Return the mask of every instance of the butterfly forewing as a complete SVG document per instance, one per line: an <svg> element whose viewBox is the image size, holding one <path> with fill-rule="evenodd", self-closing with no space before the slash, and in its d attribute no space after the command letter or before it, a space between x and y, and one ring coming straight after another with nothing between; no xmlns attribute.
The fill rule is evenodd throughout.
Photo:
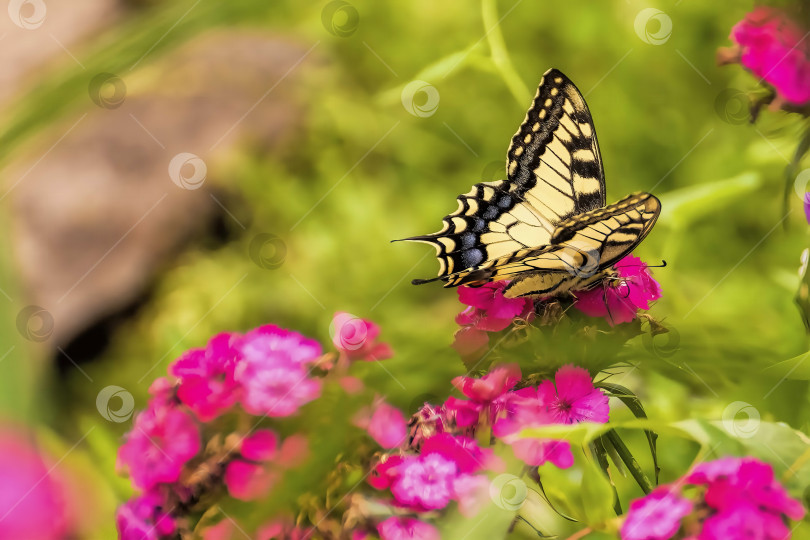
<svg viewBox="0 0 810 540"><path fill-rule="evenodd" d="M557 223L573 215L605 206L605 182L600 153L592 118L583 97L572 82L558 70L552 69L546 72L524 121L514 136L507 154L507 172L509 180L531 205L553 223Z"/></svg>

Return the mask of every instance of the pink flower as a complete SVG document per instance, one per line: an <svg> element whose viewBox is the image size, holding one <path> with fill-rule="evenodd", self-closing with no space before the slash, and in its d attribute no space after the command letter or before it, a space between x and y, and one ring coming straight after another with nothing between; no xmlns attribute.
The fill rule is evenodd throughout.
<svg viewBox="0 0 810 540"><path fill-rule="evenodd" d="M677 495L670 486L659 486L648 495L632 502L628 510L627 516L621 529L621 540L666 540L672 538L680 528L681 520L692 511L693 506L690 501ZM741 537L723 536L718 538L743 538Z"/></svg>
<svg viewBox="0 0 810 540"><path fill-rule="evenodd" d="M253 500L268 494L274 485L278 482L279 474L263 465L237 459L227 464L224 475L224 482L230 495L240 500L246 501Z"/></svg>
<svg viewBox="0 0 810 540"><path fill-rule="evenodd" d="M650 308L650 302L659 299L661 295L660 285L653 278L648 268L639 258L629 255L613 265L618 274L618 279L610 282L606 281L600 286L584 291L578 291L574 307L587 315L594 317L604 317L611 326L634 320L639 309L646 310Z"/></svg>
<svg viewBox="0 0 810 540"><path fill-rule="evenodd" d="M437 453L407 457L397 468L397 476L391 487L391 491L398 503L417 508L429 510L444 508L452 498L453 493L452 488L459 471L455 462Z"/></svg>
<svg viewBox="0 0 810 540"><path fill-rule="evenodd" d="M276 361L288 362L303 367L317 359L322 353L321 346L317 341L307 338L296 332L281 328L274 325L264 325L247 333L239 345L239 350L247 362L256 364L269 363Z"/></svg>
<svg viewBox="0 0 810 540"><path fill-rule="evenodd" d="M254 432L243 439L240 448L240 455L248 460L255 461L267 461L271 460L276 456L278 449L278 437L276 433L268 429L262 429Z"/></svg>
<svg viewBox="0 0 810 540"><path fill-rule="evenodd" d="M193 411L204 423L212 420L235 404L239 396L239 387L234 377L234 370L239 357L239 352L235 345L240 336L229 333L223 333L212 338L205 349L192 349L186 352L169 367L170 373L179 379L177 394L178 398Z"/></svg>
<svg viewBox="0 0 810 540"><path fill-rule="evenodd" d="M481 403L467 400L462 400L451 396L445 401L444 408L447 412L449 417L453 419L458 427L469 427L477 425L483 406Z"/></svg>
<svg viewBox="0 0 810 540"><path fill-rule="evenodd" d="M331 330L333 344L337 349L345 354L351 359L367 360L374 361L393 357L393 352L389 344L376 341L380 331L376 324L368 320L359 318L344 312L337 312L333 318Z"/></svg>
<svg viewBox="0 0 810 540"><path fill-rule="evenodd" d="M510 324L514 318L519 316L524 317L533 310L532 300L528 298L505 298L503 292L509 282L505 281L489 282L481 287L474 287L462 286L457 289L460 302L478 310L481 318L488 322L478 321L480 327L493 327L493 331L500 331ZM459 324L472 324L471 319L464 322Z"/></svg>
<svg viewBox="0 0 810 540"><path fill-rule="evenodd" d="M786 526L783 515L797 520L802 518L805 512L800 502L790 498L782 486L774 480L772 467L754 458L730 457L700 464L684 478L683 482L706 487L699 492L698 510L690 522L701 529L698 535L690 537L696 540L710 540L730 538L747 538L761 540L789 539L791 530ZM678 532L681 520L692 511L693 503L679 496L672 486L662 486L647 496L632 503L622 530L622 539L627 540L657 540L670 538Z"/></svg>
<svg viewBox="0 0 810 540"><path fill-rule="evenodd" d="M432 525L413 518L401 517L391 517L380 523L377 528L381 540L440 540L439 532Z"/></svg>
<svg viewBox="0 0 810 540"><path fill-rule="evenodd" d="M472 326L464 326L455 332L452 347L463 357L472 356L486 347L489 342L489 337L487 331L479 330Z"/></svg>
<svg viewBox="0 0 810 540"><path fill-rule="evenodd" d="M566 469L573 465L574 461L569 442L565 440L543 439L526 438L522 439L512 440L511 445L514 453L516 457L524 462L528 465L539 466L547 462L549 462L561 469Z"/></svg>
<svg viewBox="0 0 810 540"><path fill-rule="evenodd" d="M43 457L24 435L15 428L3 426L0 430L0 490L0 538L17 539L55 540L72 537L73 520L71 511L67 503L68 487L56 472L56 467L48 466Z"/></svg>
<svg viewBox="0 0 810 540"><path fill-rule="evenodd" d="M487 332L496 332L506 329L516 317L531 319L534 315L534 308L533 301L529 298L507 298L502 294L509 281L499 281L488 283L480 287L459 286L458 291L459 301L469 306L456 317L456 322L462 327L456 333L453 346L462 356L469 356L486 346L488 342Z"/></svg>
<svg viewBox="0 0 810 540"><path fill-rule="evenodd" d="M501 396L516 385L521 380L521 372L519 366L513 363L499 366L491 370L490 372L479 379L460 376L453 379L452 384L467 397L474 401L485 403L489 403Z"/></svg>
<svg viewBox="0 0 810 540"><path fill-rule="evenodd" d="M152 403L148 409L140 413L136 418L133 429L128 433L126 441L119 449L118 458L119 465L128 467L134 485L147 491L160 483L168 483L178 481L182 469L186 462L196 455L201 447L199 430L194 420L190 415L176 407L165 405L156 405Z"/></svg>
<svg viewBox="0 0 810 540"><path fill-rule="evenodd" d="M370 419L367 430L373 439L383 448L390 449L401 445L407 439L407 428L406 421L403 414L396 408L383 402L375 410Z"/></svg>
<svg viewBox="0 0 810 540"><path fill-rule="evenodd" d="M703 540L728 539L775 540L784 540L790 538L791 532L780 516L769 512L765 512L755 505L749 502L739 502L707 518L704 523L698 539Z"/></svg>
<svg viewBox="0 0 810 540"><path fill-rule="evenodd" d="M239 346L243 359L236 367L235 378L243 387L242 405L249 414L277 417L289 416L295 413L303 405L319 397L322 383L318 380L309 378L305 366L318 358L321 354L321 349L318 343L297 333L271 325L267 325L256 329L245 335Z"/></svg>
<svg viewBox="0 0 810 540"><path fill-rule="evenodd" d="M454 436L448 433L439 433L425 440L420 450L423 456L435 453L453 462L460 473L473 473L485 469L498 467L498 461L494 456L493 451L488 448L484 449L480 448L474 439L464 436Z"/></svg>
<svg viewBox="0 0 810 540"><path fill-rule="evenodd" d="M590 375L586 369L568 365L561 368L556 372L554 384L548 380L542 382L538 388L538 399L545 404L555 422L567 424L571 424L586 421L604 423L609 420L609 410L608 397L599 389L594 388Z"/></svg>
<svg viewBox="0 0 810 540"><path fill-rule="evenodd" d="M804 40L804 30L780 10L765 6L758 6L732 29L730 38L739 45L740 63L757 77L769 83L784 100L796 105L802 105L810 101L810 59L808 55L808 47Z"/></svg>
<svg viewBox="0 0 810 540"><path fill-rule="evenodd" d="M529 438L521 438L518 433L525 428L541 426L560 422L549 410L549 404L544 400L548 397L538 389L527 387L508 394L504 410L505 416L497 420L493 426L493 434L511 446L515 456L529 465L538 466L548 461L560 468L568 468L573 464L574 460L568 441L560 440Z"/></svg>
<svg viewBox="0 0 810 540"><path fill-rule="evenodd" d="M169 514L162 497L157 492L151 491L128 501L116 511L116 525L120 540L157 540L172 536L176 527L173 519Z"/></svg>
<svg viewBox="0 0 810 540"><path fill-rule="evenodd" d="M776 514L784 514L795 520L801 519L805 512L800 502L789 497L782 485L774 479L773 469L770 465L753 458L741 458L730 457L700 464L685 479L687 483L706 485L705 501L712 507L720 510L746 503L753 504Z"/></svg>
<svg viewBox="0 0 810 540"><path fill-rule="evenodd" d="M521 372L518 364L506 364L495 368L479 379L470 377L461 376L454 378L452 382L455 387L471 400L470 401L458 400L452 397L447 400L445 407L454 413L458 427L464 427L471 426L479 423L481 412L485 410L489 412L488 422L494 421L503 405L506 392L516 385L521 380Z"/></svg>
<svg viewBox="0 0 810 540"><path fill-rule="evenodd" d="M230 494L234 497L241 500L251 500L267 494L278 480L278 473L270 469L266 463L276 458L279 453L279 440L276 433L268 429L254 431L240 442L239 457L227 464L224 475L224 482Z"/></svg>
<svg viewBox="0 0 810 540"><path fill-rule="evenodd" d="M373 467L367 479L368 483L376 489L381 490L388 489L397 477L398 473L398 468L404 461L403 457L396 455L386 456L378 463Z"/></svg>

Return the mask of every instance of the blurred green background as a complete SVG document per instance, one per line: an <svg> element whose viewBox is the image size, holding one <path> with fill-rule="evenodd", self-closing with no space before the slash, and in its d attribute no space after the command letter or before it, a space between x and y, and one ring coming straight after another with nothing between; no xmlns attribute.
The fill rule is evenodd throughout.
<svg viewBox="0 0 810 540"><path fill-rule="evenodd" d="M95 538L111 537L113 507L129 493L114 471L114 447L131 422L106 422L96 409L96 395L107 385L121 385L143 407L148 386L178 354L223 330L243 331L270 321L328 342L331 315L340 309L376 321L397 353L393 360L360 366L358 375L395 405L412 409L417 396L447 396L450 378L465 371L450 345L460 305L454 290L410 285L411 278L435 276L436 266L430 247L388 241L438 229L441 217L455 209L455 197L478 181L502 178L506 148L544 71L555 66L568 75L585 95L595 121L606 172L609 203L635 190L651 191L663 201L663 213L654 231L635 253L649 263L668 262L654 272L665 294L649 313L674 330L670 347L637 339L629 344L625 358L642 364L622 382L639 393L652 417L671 421L696 417L717 419L737 400L752 405L764 420L782 421L805 431L808 426L807 367L796 363L778 364L807 352L807 335L794 301L800 254L809 241L800 199L791 193L786 214L784 170L798 143L801 122L780 113L763 113L755 125L745 122L743 95L756 89L756 81L736 66L717 68L715 48L728 45L729 30L752 6L748 3L679 2L654 4L673 25L667 38L660 19L637 21L647 2L483 2L329 2L202 2L137 2L111 7L111 14L62 46L54 13L38 29L14 29L2 46L11 48L18 32L56 51L27 71L5 101L2 142L9 211L4 223L2 325L4 347L0 361L0 406L4 416L32 424L58 449L72 449L69 458L99 493ZM257 64L278 62L272 76L247 78L244 96L228 109L224 128L248 125L254 107L271 101L289 116L279 137L264 145L261 130L241 131L213 151L208 143L184 147L183 130L161 152L151 180L175 196L215 195L218 203L200 230L181 239L130 292L128 299L109 298L109 307L61 340L27 340L18 315L31 301L32 281L18 263L30 247L15 234L29 206L13 206L27 178L7 171L26 169L59 145L76 120L88 146L104 139L104 114L139 115L127 106L164 98L178 105L190 141L197 129L187 119L217 110L216 78L204 77L212 50L238 67L252 48L227 46L245 36L287 53L282 59L257 57ZM165 173L172 157L183 150L198 155L208 167L203 188L185 192ZM99 107L91 98L91 80L100 73L111 73L124 82L126 97L114 107ZM45 189L68 190L85 176L86 160L76 158ZM661 458L672 478L688 466L692 455L675 447ZM149 122L133 122L122 127L122 135L151 147ZM118 279L112 271L89 266L76 270L84 283ZM106 151L112 161L140 160L128 149ZM98 216L116 212L103 198L86 203L101 206ZM201 84L214 98L192 104ZM178 210L177 220L193 220L198 216ZM127 247L108 241L100 252ZM68 322L53 315L54 329ZM200 46L215 35L215 46ZM103 229L104 218L90 224Z"/></svg>

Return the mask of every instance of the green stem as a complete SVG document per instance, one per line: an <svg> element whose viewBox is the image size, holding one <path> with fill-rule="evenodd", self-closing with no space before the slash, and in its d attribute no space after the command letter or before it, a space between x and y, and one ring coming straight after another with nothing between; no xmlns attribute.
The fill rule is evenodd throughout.
<svg viewBox="0 0 810 540"><path fill-rule="evenodd" d="M783 215L789 211L790 204L790 200L794 191L794 183L801 167L801 162L804 157L810 150L810 121L803 127L804 131L791 160L785 170L785 184L783 198ZM784 221L784 227L787 228L789 221Z"/></svg>
<svg viewBox="0 0 810 540"><path fill-rule="evenodd" d="M517 101L520 107L524 107L530 100L530 92L516 71L509 56L500 27L500 21L498 17L497 0L482 0L482 17L493 63L509 89Z"/></svg>
<svg viewBox="0 0 810 540"><path fill-rule="evenodd" d="M650 493L653 489L653 485L644 473L636 460L630 452L615 430L610 430L605 435L606 439L610 442L638 484L646 494Z"/></svg>

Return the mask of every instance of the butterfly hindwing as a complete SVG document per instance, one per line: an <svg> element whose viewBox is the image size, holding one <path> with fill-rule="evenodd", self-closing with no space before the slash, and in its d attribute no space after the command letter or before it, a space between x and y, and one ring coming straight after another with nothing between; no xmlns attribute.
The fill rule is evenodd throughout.
<svg viewBox="0 0 810 540"><path fill-rule="evenodd" d="M467 193L458 197L458 209L443 219L443 228L436 233L405 239L428 243L435 247L440 265L440 276L448 275L470 267L476 266L488 260L492 260L526 247L540 245L548 242L555 227L527 208L514 193L509 193L510 181L504 180L477 184Z"/></svg>
<svg viewBox="0 0 810 540"><path fill-rule="evenodd" d="M637 193L611 205L574 216L560 225L553 234L549 245L519 250L506 256L448 276L445 286L477 285L496 280L511 280L504 293L506 297L528 296L549 296L583 288L635 248L651 230L660 212L660 201L648 193Z"/></svg>
<svg viewBox="0 0 810 540"><path fill-rule="evenodd" d="M527 257L521 262L532 269L522 273L513 279L503 292L505 296L511 298L522 296L554 296L568 291L585 289L603 277L605 271L631 252L648 234L654 225L660 213L660 201L649 193L636 193L614 204L579 215L560 225L553 236L550 249L537 258ZM550 281L552 275L564 275L558 282Z"/></svg>

